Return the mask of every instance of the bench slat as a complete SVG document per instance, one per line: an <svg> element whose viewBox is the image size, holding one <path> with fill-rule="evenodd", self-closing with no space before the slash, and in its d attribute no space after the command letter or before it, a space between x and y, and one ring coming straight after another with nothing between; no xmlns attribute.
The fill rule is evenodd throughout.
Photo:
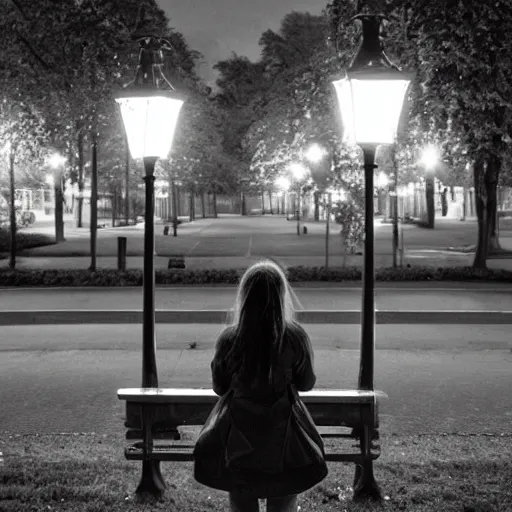
<svg viewBox="0 0 512 512"><path fill-rule="evenodd" d="M203 425L207 419L213 407L214 403L170 403L144 404L128 401L126 405L126 417L125 426L130 429L141 430L141 407L151 408L152 424L152 430L156 432L164 430L170 431L190 425ZM372 403L366 404L350 403L344 404L334 403L319 403L307 403L306 406L314 421L317 426L343 426L352 428L360 426L365 421L372 421L371 428L378 428L378 416L376 412L376 404ZM362 416L373 420L364 420Z"/></svg>
<svg viewBox="0 0 512 512"><path fill-rule="evenodd" d="M155 445L151 454L151 460L172 461L193 461L193 445L180 445L176 443L168 445ZM349 452L341 452L329 447L325 447L325 460L330 461L347 462L362 463L364 458L361 453ZM143 451L141 447L129 446L125 448L125 456L127 460L143 460ZM371 453L372 460L376 460L380 455L380 451Z"/></svg>
<svg viewBox="0 0 512 512"><path fill-rule="evenodd" d="M174 388L126 388L117 390L118 399L130 402L162 404L179 403L215 403L219 397L212 389ZM373 403L375 399L389 398L384 392L380 391L352 390L343 389L335 390L330 389L326 390L321 390L318 389L305 392L299 391L299 395L304 403L335 403L339 404L358 403Z"/></svg>
<svg viewBox="0 0 512 512"><path fill-rule="evenodd" d="M351 433L352 429L350 427L330 426L317 426L317 429L323 438L348 438L352 439L354 438ZM174 429L160 431L157 429L152 435L153 439L174 439L175 432ZM142 439L143 435L141 429L128 429L126 432L126 439L129 440ZM197 436L202 426L203 425L186 425L190 430L181 431L182 435L192 434L195 438ZM378 430L373 432L378 433Z"/></svg>

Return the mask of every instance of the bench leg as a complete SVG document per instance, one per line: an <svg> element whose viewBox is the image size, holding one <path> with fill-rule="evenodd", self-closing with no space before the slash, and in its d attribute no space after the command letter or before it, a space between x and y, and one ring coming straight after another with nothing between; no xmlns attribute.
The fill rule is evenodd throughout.
<svg viewBox="0 0 512 512"><path fill-rule="evenodd" d="M360 440L361 450L364 456L364 460L362 465L357 464L356 467L354 481L354 488L353 501L365 501L367 500L381 502L382 498L381 491L374 477L373 468L373 461L371 457L371 431L369 427L365 425Z"/></svg>
<svg viewBox="0 0 512 512"><path fill-rule="evenodd" d="M160 470L160 461L152 460L144 460L142 463L142 473L140 481L136 491L136 495L149 494L155 497L161 497L166 489L166 485Z"/></svg>

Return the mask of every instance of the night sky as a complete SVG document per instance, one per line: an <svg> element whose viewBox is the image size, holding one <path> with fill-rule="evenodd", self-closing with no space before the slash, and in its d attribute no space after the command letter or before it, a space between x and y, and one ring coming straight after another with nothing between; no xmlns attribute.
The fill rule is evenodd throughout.
<svg viewBox="0 0 512 512"><path fill-rule="evenodd" d="M168 16L172 27L183 34L190 47L199 51L203 54L205 62L198 69L199 74L213 85L215 78L211 65L230 56L232 52L249 57L253 61L258 60L260 53L258 43L261 33L268 29L278 30L283 16L292 11L320 14L328 0L157 0Z"/></svg>

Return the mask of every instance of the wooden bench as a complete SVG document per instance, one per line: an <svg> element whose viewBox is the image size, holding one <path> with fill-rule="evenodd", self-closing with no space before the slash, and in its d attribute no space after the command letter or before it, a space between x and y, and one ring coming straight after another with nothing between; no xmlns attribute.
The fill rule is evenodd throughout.
<svg viewBox="0 0 512 512"><path fill-rule="evenodd" d="M182 427L202 426L219 397L210 389L162 388L130 388L117 390L118 399L126 401L126 439L143 439L125 447L125 457L129 460L143 460L142 475L136 494L148 493L154 496L160 496L166 487L159 468L159 461L193 461L194 440L183 439ZM388 397L383 392L358 390L315 390L298 393L309 411L322 437L348 440L340 447L325 446L326 461L351 462L357 464L354 482L354 499L377 498L379 493L373 474L373 461L380 456L378 429L378 399ZM360 440L355 446L348 441L355 439ZM169 439L173 441L161 442Z"/></svg>

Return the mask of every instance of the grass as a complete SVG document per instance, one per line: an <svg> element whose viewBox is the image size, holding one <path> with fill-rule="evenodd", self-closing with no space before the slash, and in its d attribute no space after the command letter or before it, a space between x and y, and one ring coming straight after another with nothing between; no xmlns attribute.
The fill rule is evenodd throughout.
<svg viewBox="0 0 512 512"><path fill-rule="evenodd" d="M0 450L4 455L4 466L0 471L0 512L66 511L81 512L140 512L148 510L161 511L219 512L227 510L227 494L199 485L193 478L191 462L183 463L174 462L162 463L162 472L169 488L162 500L150 503L139 502L133 495L140 475L140 463L126 461L123 456L123 447L126 442L121 432L117 435L88 434L31 436L5 436L0 439ZM333 512L356 512L380 510L422 512L504 512L512 510L511 466L512 436L430 436L386 437L382 439L382 456L375 464L375 473L385 497L382 507L351 503L351 486L354 470L352 465L329 463L329 474L323 482L299 497L300 512L312 511Z"/></svg>

